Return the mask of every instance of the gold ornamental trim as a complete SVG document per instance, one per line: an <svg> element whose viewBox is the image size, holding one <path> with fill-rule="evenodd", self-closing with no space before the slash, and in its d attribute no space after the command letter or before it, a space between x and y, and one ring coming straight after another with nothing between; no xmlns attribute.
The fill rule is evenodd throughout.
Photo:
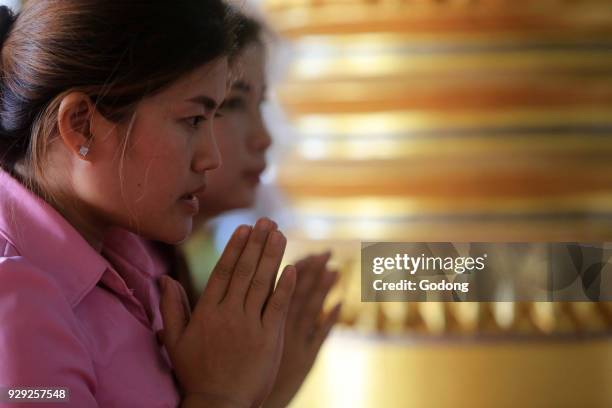
<svg viewBox="0 0 612 408"><path fill-rule="evenodd" d="M515 195L521 197L564 196L589 192L612 191L612 168L609 151L599 155L591 154L573 157L566 155L539 157L496 155L465 157L452 159L424 157L383 161L372 160L368 161L299 161L293 158L291 162L284 163L277 175L277 183L289 197L321 196L336 197L378 195L382 198L393 196L445 198L451 202L458 197L474 196L479 197L511 197Z"/></svg>
<svg viewBox="0 0 612 408"><path fill-rule="evenodd" d="M389 138L377 137L374 146L370 137L360 140L341 137L339 141L331 138L306 139L297 142L291 161L304 162L314 160L330 161L334 160L349 161L389 160L429 158L433 160L455 160L462 157L479 157L509 155L540 155L544 160L552 155L565 154L576 155L601 154L605 152L612 156L612 141L602 136L593 136L576 133L561 137L557 134L531 135L507 134L501 137L495 135L475 137L466 136L452 137ZM612 129L609 136L612 137Z"/></svg>
<svg viewBox="0 0 612 408"><path fill-rule="evenodd" d="M422 75L431 77L436 75L447 76L479 73L483 75L502 73L517 75L522 73L551 72L578 73L591 70L599 71L612 64L612 54L608 51L602 51L587 53L576 51L558 50L544 53L519 51L469 55L465 54L461 55L379 55L375 57L368 55L344 55L333 58L311 58L297 59L289 75L291 80L328 80L344 78L358 78L401 77Z"/></svg>
<svg viewBox="0 0 612 408"><path fill-rule="evenodd" d="M516 83L508 83L495 78L477 78L452 79L429 76L398 81L393 79L326 81L305 81L289 82L282 86L278 92L278 97L291 115L342 113L375 112L397 110L418 110L461 111L478 109L482 111L490 111L504 108L509 109L548 108L566 109L570 107L606 105L612 107L612 78L564 79L559 77L537 80L529 77L517 79Z"/></svg>
<svg viewBox="0 0 612 408"><path fill-rule="evenodd" d="M375 32L325 35L325 34L301 36L294 46L298 54L317 52L332 55L339 53L392 53L417 51L422 52L440 52L440 50L469 51L482 51L513 48L537 48L542 49L561 46L568 48L585 47L610 44L612 40L612 24L605 33L600 30L556 31L537 33L520 31L499 33L481 32L466 33L454 32L432 33L428 32L416 33L403 33Z"/></svg>
<svg viewBox="0 0 612 408"><path fill-rule="evenodd" d="M382 112L357 113L316 114L295 115L294 125L299 134L303 136L324 136L328 135L352 137L356 137L404 134L408 137L411 132L421 132L448 129L479 129L529 127L590 126L597 124L612 124L612 105L610 106L584 106L565 108L522 108L484 111L472 110L451 112L437 111L406 111L402 110Z"/></svg>
<svg viewBox="0 0 612 408"><path fill-rule="evenodd" d="M297 217L293 226L288 232L292 239L344 241L365 240L373 241L466 242L606 242L612 240L612 222L593 216L584 216L569 219L565 214L555 218L516 217L507 219L486 217L466 219L419 219L395 220L347 219L331 219L319 217Z"/></svg>
<svg viewBox="0 0 612 408"><path fill-rule="evenodd" d="M406 1L394 0L372 1L313 1L291 0L267 0L264 7L277 29L286 36L295 37L311 34L361 32L476 32L480 31L497 32L529 31L534 33L585 28L608 28L612 21L612 13L606 13L610 5L604 0L578 1L569 3L560 0L550 1L513 1L479 2L453 1Z"/></svg>
<svg viewBox="0 0 612 408"><path fill-rule="evenodd" d="M607 214L612 223L612 193L590 194L578 194L556 197L488 197L484 198L472 197L456 197L451 201L446 199L394 197L361 197L339 198L309 197L295 198L291 200L293 208L302 216L317 216L362 219L411 217L415 215L422 216L466 215L517 214L565 214L575 212Z"/></svg>

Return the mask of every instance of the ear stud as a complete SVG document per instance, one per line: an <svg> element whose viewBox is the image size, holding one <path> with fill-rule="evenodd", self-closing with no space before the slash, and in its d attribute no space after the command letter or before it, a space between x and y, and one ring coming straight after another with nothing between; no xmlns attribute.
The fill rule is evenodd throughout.
<svg viewBox="0 0 612 408"><path fill-rule="evenodd" d="M89 152L89 147L84 146L80 146L79 151L79 155L82 157L86 157Z"/></svg>

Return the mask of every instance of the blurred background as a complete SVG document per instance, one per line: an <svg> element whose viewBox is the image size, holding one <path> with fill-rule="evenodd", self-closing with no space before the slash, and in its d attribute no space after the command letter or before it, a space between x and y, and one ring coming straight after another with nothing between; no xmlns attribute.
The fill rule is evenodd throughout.
<svg viewBox="0 0 612 408"><path fill-rule="evenodd" d="M612 303L361 303L360 298L360 241L527 242L612 241L612 0L253 0L240 4L265 20L276 34L270 43L269 71L271 87L265 110L275 143L255 210L230 213L199 232L187 247L199 287L203 286L217 253L235 226L265 214L275 219L290 238L286 263L317 250L333 249L333 264L343 275L329 303L344 300L341 322L324 346L312 372L291 407L392 407L561 407L584 408L612 407Z"/></svg>

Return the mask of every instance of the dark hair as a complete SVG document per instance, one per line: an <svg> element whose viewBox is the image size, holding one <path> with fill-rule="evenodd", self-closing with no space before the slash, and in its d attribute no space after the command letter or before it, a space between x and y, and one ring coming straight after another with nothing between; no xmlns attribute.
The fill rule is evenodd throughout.
<svg viewBox="0 0 612 408"><path fill-rule="evenodd" d="M264 45L263 35L264 36L265 29L262 23L240 11L235 11L234 18L234 38L235 44L229 59L234 58L248 46L255 43Z"/></svg>
<svg viewBox="0 0 612 408"><path fill-rule="evenodd" d="M28 147L24 147L24 140L11 140L10 135L4 130L0 118L0 165L11 159L14 160L14 155L19 151L25 151ZM4 43L10 32L15 21L16 16L11 9L6 6L0 6L0 46ZM0 99L2 95L2 93L0 89Z"/></svg>
<svg viewBox="0 0 612 408"><path fill-rule="evenodd" d="M0 166L11 171L18 160L29 158L32 166L39 166L50 138L56 130L57 109L62 95L70 91L85 92L108 119L119 122L130 118L137 104L145 97L160 91L183 75L216 58L229 55L233 46L233 14L221 0L183 0L170 3L160 0L38 0L28 2L17 17L5 6L0 7L0 25L2 80L0 95Z"/></svg>

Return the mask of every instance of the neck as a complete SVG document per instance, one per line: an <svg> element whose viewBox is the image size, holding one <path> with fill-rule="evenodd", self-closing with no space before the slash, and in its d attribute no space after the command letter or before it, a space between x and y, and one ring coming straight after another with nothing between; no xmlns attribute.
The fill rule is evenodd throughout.
<svg viewBox="0 0 612 408"><path fill-rule="evenodd" d="M28 168L23 163L19 163L14 170L30 190L42 198L65 218L97 252L101 252L103 245L103 239L106 226L102 223L98 221L100 217L96 217L80 205L77 199L54 188L43 188L39 184L32 181L33 179L26 170Z"/></svg>
<svg viewBox="0 0 612 408"><path fill-rule="evenodd" d="M80 210L74 206L59 208L58 206L54 206L60 213L82 236L97 252L101 252L103 247L103 239L106 228L101 222L96 222L96 218L92 216L88 216L87 211Z"/></svg>
<svg viewBox="0 0 612 408"><path fill-rule="evenodd" d="M194 231L198 230L211 221L217 214L211 215L205 212L201 212L194 218L193 223L192 231Z"/></svg>

